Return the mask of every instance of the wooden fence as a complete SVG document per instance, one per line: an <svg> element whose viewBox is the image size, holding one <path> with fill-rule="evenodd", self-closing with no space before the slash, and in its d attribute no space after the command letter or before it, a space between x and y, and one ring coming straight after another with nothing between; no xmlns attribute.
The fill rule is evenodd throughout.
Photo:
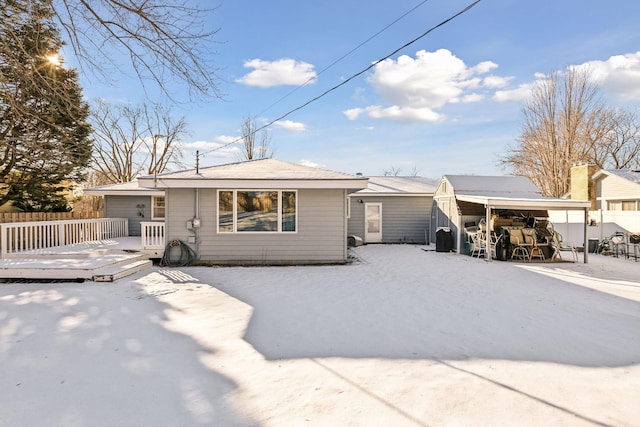
<svg viewBox="0 0 640 427"><path fill-rule="evenodd" d="M72 220L77 219L95 219L103 217L103 211L86 211L84 212L24 212L0 213L0 223L30 222L43 221Z"/></svg>

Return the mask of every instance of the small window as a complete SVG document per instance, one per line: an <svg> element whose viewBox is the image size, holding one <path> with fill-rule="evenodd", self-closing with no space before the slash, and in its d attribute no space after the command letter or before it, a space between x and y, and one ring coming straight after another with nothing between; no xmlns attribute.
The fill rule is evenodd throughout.
<svg viewBox="0 0 640 427"><path fill-rule="evenodd" d="M218 190L218 232L224 233L229 232L297 232L297 191L259 190Z"/></svg>
<svg viewBox="0 0 640 427"><path fill-rule="evenodd" d="M618 201L608 201L608 210L613 211L618 211L622 210L622 202Z"/></svg>
<svg viewBox="0 0 640 427"><path fill-rule="evenodd" d="M625 211L633 211L637 210L636 207L636 201L634 200L630 201L622 201L622 210Z"/></svg>
<svg viewBox="0 0 640 427"><path fill-rule="evenodd" d="M153 210L152 213L152 219L165 219L165 196L153 196L152 199Z"/></svg>

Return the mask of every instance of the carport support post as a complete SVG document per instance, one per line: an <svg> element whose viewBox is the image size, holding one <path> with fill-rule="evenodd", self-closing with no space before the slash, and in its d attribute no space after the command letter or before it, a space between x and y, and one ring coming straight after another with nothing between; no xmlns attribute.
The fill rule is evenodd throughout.
<svg viewBox="0 0 640 427"><path fill-rule="evenodd" d="M588 263L588 228L587 226L588 222L589 208L584 208L584 215L583 236L583 245L584 251L583 249L584 263Z"/></svg>
<svg viewBox="0 0 640 427"><path fill-rule="evenodd" d="M491 252L490 241L490 237L491 229L490 231L491 219L491 208L488 203L486 206L486 217L485 222L486 220L485 243L485 259L488 263L492 261Z"/></svg>

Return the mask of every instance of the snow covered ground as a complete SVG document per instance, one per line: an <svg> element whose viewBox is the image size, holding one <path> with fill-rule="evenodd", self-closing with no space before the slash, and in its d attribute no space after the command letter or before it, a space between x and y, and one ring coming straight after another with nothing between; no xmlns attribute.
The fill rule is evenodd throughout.
<svg viewBox="0 0 640 427"><path fill-rule="evenodd" d="M361 261L345 266L156 268L113 283L0 284L0 426L441 426L640 425L640 262L593 255L589 264L522 264L484 261L464 256L423 251L416 245L368 245L352 251Z"/></svg>

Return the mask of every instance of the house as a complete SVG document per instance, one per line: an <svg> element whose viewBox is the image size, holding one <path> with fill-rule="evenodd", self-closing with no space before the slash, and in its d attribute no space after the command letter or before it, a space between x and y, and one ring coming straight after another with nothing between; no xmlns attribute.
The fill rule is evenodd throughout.
<svg viewBox="0 0 640 427"><path fill-rule="evenodd" d="M369 178L368 187L348 195L348 234L360 237L367 243L407 243L424 244L429 241L430 219L430 213L437 181L420 177L375 176Z"/></svg>
<svg viewBox="0 0 640 427"><path fill-rule="evenodd" d="M141 187L138 182L134 181L84 189L83 194L90 196L104 196L104 211L103 216L106 218L126 218L128 221L128 236L141 236L141 224L147 221L164 221L165 211L165 207L164 190L156 188L149 188Z"/></svg>
<svg viewBox="0 0 640 427"><path fill-rule="evenodd" d="M273 159L262 159L218 166L152 175L139 178L137 183L140 188L164 191L165 242L180 242L189 246L199 261L214 264L297 264L342 263L347 261L347 194L366 188L367 178L305 166ZM129 206L147 205L141 201L127 202Z"/></svg>
<svg viewBox="0 0 640 427"><path fill-rule="evenodd" d="M576 210L584 212L583 219L584 240L586 240L586 220L590 202L583 200L570 200L543 197L539 189L526 178L519 176L486 176L464 175L444 175L441 180L434 194L431 222L433 236L440 227L446 227L452 234L454 251L458 253L468 253L470 248L466 245L468 239L464 229L478 226L482 220L493 232L498 232L497 228L524 226L527 221L531 223L538 219L543 220L548 217L548 210L553 209Z"/></svg>
<svg viewBox="0 0 640 427"><path fill-rule="evenodd" d="M599 241L619 233L634 234L640 234L640 170L632 169L600 169L594 165L576 165L571 168L571 183L568 195L572 199L587 199L591 201L591 208L589 212L589 225L588 229L589 251L595 251ZM558 211L551 211L550 216L559 226L567 241L575 241L582 238L581 222L582 218L574 212Z"/></svg>
<svg viewBox="0 0 640 427"><path fill-rule="evenodd" d="M595 194L595 209L601 209L605 211L640 211L640 169L601 169L591 176L594 184Z"/></svg>

